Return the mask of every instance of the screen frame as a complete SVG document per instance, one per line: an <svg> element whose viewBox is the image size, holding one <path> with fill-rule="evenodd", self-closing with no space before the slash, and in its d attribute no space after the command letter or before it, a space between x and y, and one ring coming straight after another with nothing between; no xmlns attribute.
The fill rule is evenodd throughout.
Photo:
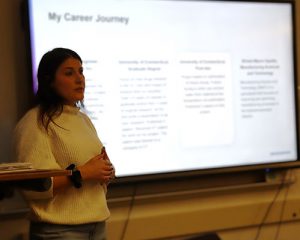
<svg viewBox="0 0 300 240"><path fill-rule="evenodd" d="M297 160L272 163L266 163L249 165L229 166L205 169L189 170L156 173L117 177L114 181L115 184L122 183L138 182L151 181L155 181L165 179L173 179L206 175L223 174L250 172L254 172L261 171L268 172L272 170L287 169L300 168L299 149L300 149L299 138L300 133L299 130L299 114L298 77L297 64L298 66L297 45L296 11L295 0L265 0L261 1L255 0L213 0L216 2L227 2L274 3L282 3L291 5L292 15L292 45L293 58L294 82L295 119L296 125L296 137L297 149L296 149L298 158ZM21 6L21 13L23 25L25 31L26 39L28 62L28 74L30 77L31 82L29 97L29 106L34 106L35 92L34 77L32 73L33 66L32 55L32 36L31 38L32 31L30 27L29 4L29 0L23 0ZM206 0L185 0L188 1L208 1Z"/></svg>

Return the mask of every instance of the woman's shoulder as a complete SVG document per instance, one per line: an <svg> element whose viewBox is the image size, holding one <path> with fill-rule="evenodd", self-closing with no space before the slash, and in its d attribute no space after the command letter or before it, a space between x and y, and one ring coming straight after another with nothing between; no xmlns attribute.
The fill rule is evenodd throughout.
<svg viewBox="0 0 300 240"><path fill-rule="evenodd" d="M97 132L95 127L92 121L88 115L88 113L85 109L81 109L81 111L79 113L80 115L91 128L96 132Z"/></svg>
<svg viewBox="0 0 300 240"><path fill-rule="evenodd" d="M37 106L35 107L34 107L28 110L19 121L19 123L21 122L25 122L30 121L37 120L39 109L39 107Z"/></svg>
<svg viewBox="0 0 300 240"><path fill-rule="evenodd" d="M17 123L16 125L16 129L23 128L30 128L30 126L36 127L38 123L38 117L39 107L37 106L38 107L34 107L28 110Z"/></svg>
<svg viewBox="0 0 300 240"><path fill-rule="evenodd" d="M81 117L82 118L87 122L90 124L92 124L92 122L87 113L82 111L80 111L79 114Z"/></svg>

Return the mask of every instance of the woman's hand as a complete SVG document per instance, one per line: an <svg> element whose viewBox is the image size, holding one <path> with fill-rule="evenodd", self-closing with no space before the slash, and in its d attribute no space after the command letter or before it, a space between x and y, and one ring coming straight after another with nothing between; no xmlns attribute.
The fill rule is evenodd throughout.
<svg viewBox="0 0 300 240"><path fill-rule="evenodd" d="M101 152L101 154L103 154L105 160L110 164L111 164L112 169L109 180L105 182L107 185L115 178L115 169L108 156L106 150L104 146L103 145Z"/></svg>
<svg viewBox="0 0 300 240"><path fill-rule="evenodd" d="M105 151L105 149L100 153L102 154L97 155L88 161L88 162L81 166L78 166L78 170L80 170L81 174L83 180L91 180L98 181L104 184L108 185L111 180L115 177L115 172L114 168L109 159ZM72 185L68 177L66 176L56 176L54 177L53 178L53 189L54 195L58 192L63 190L66 186L70 186Z"/></svg>
<svg viewBox="0 0 300 240"><path fill-rule="evenodd" d="M112 174L114 171L114 169L107 156L106 152L102 152L101 154L97 155L91 159L86 163L83 165L78 167L79 171L80 169L81 175L83 180L96 180L101 182L102 183L106 183L110 181L111 179Z"/></svg>

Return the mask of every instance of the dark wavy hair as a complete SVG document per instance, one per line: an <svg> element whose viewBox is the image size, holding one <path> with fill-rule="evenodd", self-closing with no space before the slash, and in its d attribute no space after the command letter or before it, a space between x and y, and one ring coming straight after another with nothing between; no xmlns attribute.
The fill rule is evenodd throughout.
<svg viewBox="0 0 300 240"><path fill-rule="evenodd" d="M45 53L40 61L38 68L37 76L38 80L38 88L35 101L35 104L40 106L38 120L47 131L50 122L56 123L52 120L54 120L55 116L59 116L63 110L63 106L64 100L56 91L53 86L55 80L55 76L57 71L59 67L63 62L69 58L73 58L77 59L82 63L81 57L74 51L70 49L64 48L54 48L54 49ZM78 102L83 105L82 101Z"/></svg>

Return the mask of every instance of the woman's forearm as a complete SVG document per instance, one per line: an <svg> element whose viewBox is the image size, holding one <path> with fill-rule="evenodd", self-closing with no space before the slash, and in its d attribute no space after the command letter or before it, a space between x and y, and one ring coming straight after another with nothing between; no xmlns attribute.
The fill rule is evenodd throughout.
<svg viewBox="0 0 300 240"><path fill-rule="evenodd" d="M68 176L57 176L53 177L53 195L54 195L58 192L66 188L67 187L72 186L72 185L71 181L70 181Z"/></svg>

